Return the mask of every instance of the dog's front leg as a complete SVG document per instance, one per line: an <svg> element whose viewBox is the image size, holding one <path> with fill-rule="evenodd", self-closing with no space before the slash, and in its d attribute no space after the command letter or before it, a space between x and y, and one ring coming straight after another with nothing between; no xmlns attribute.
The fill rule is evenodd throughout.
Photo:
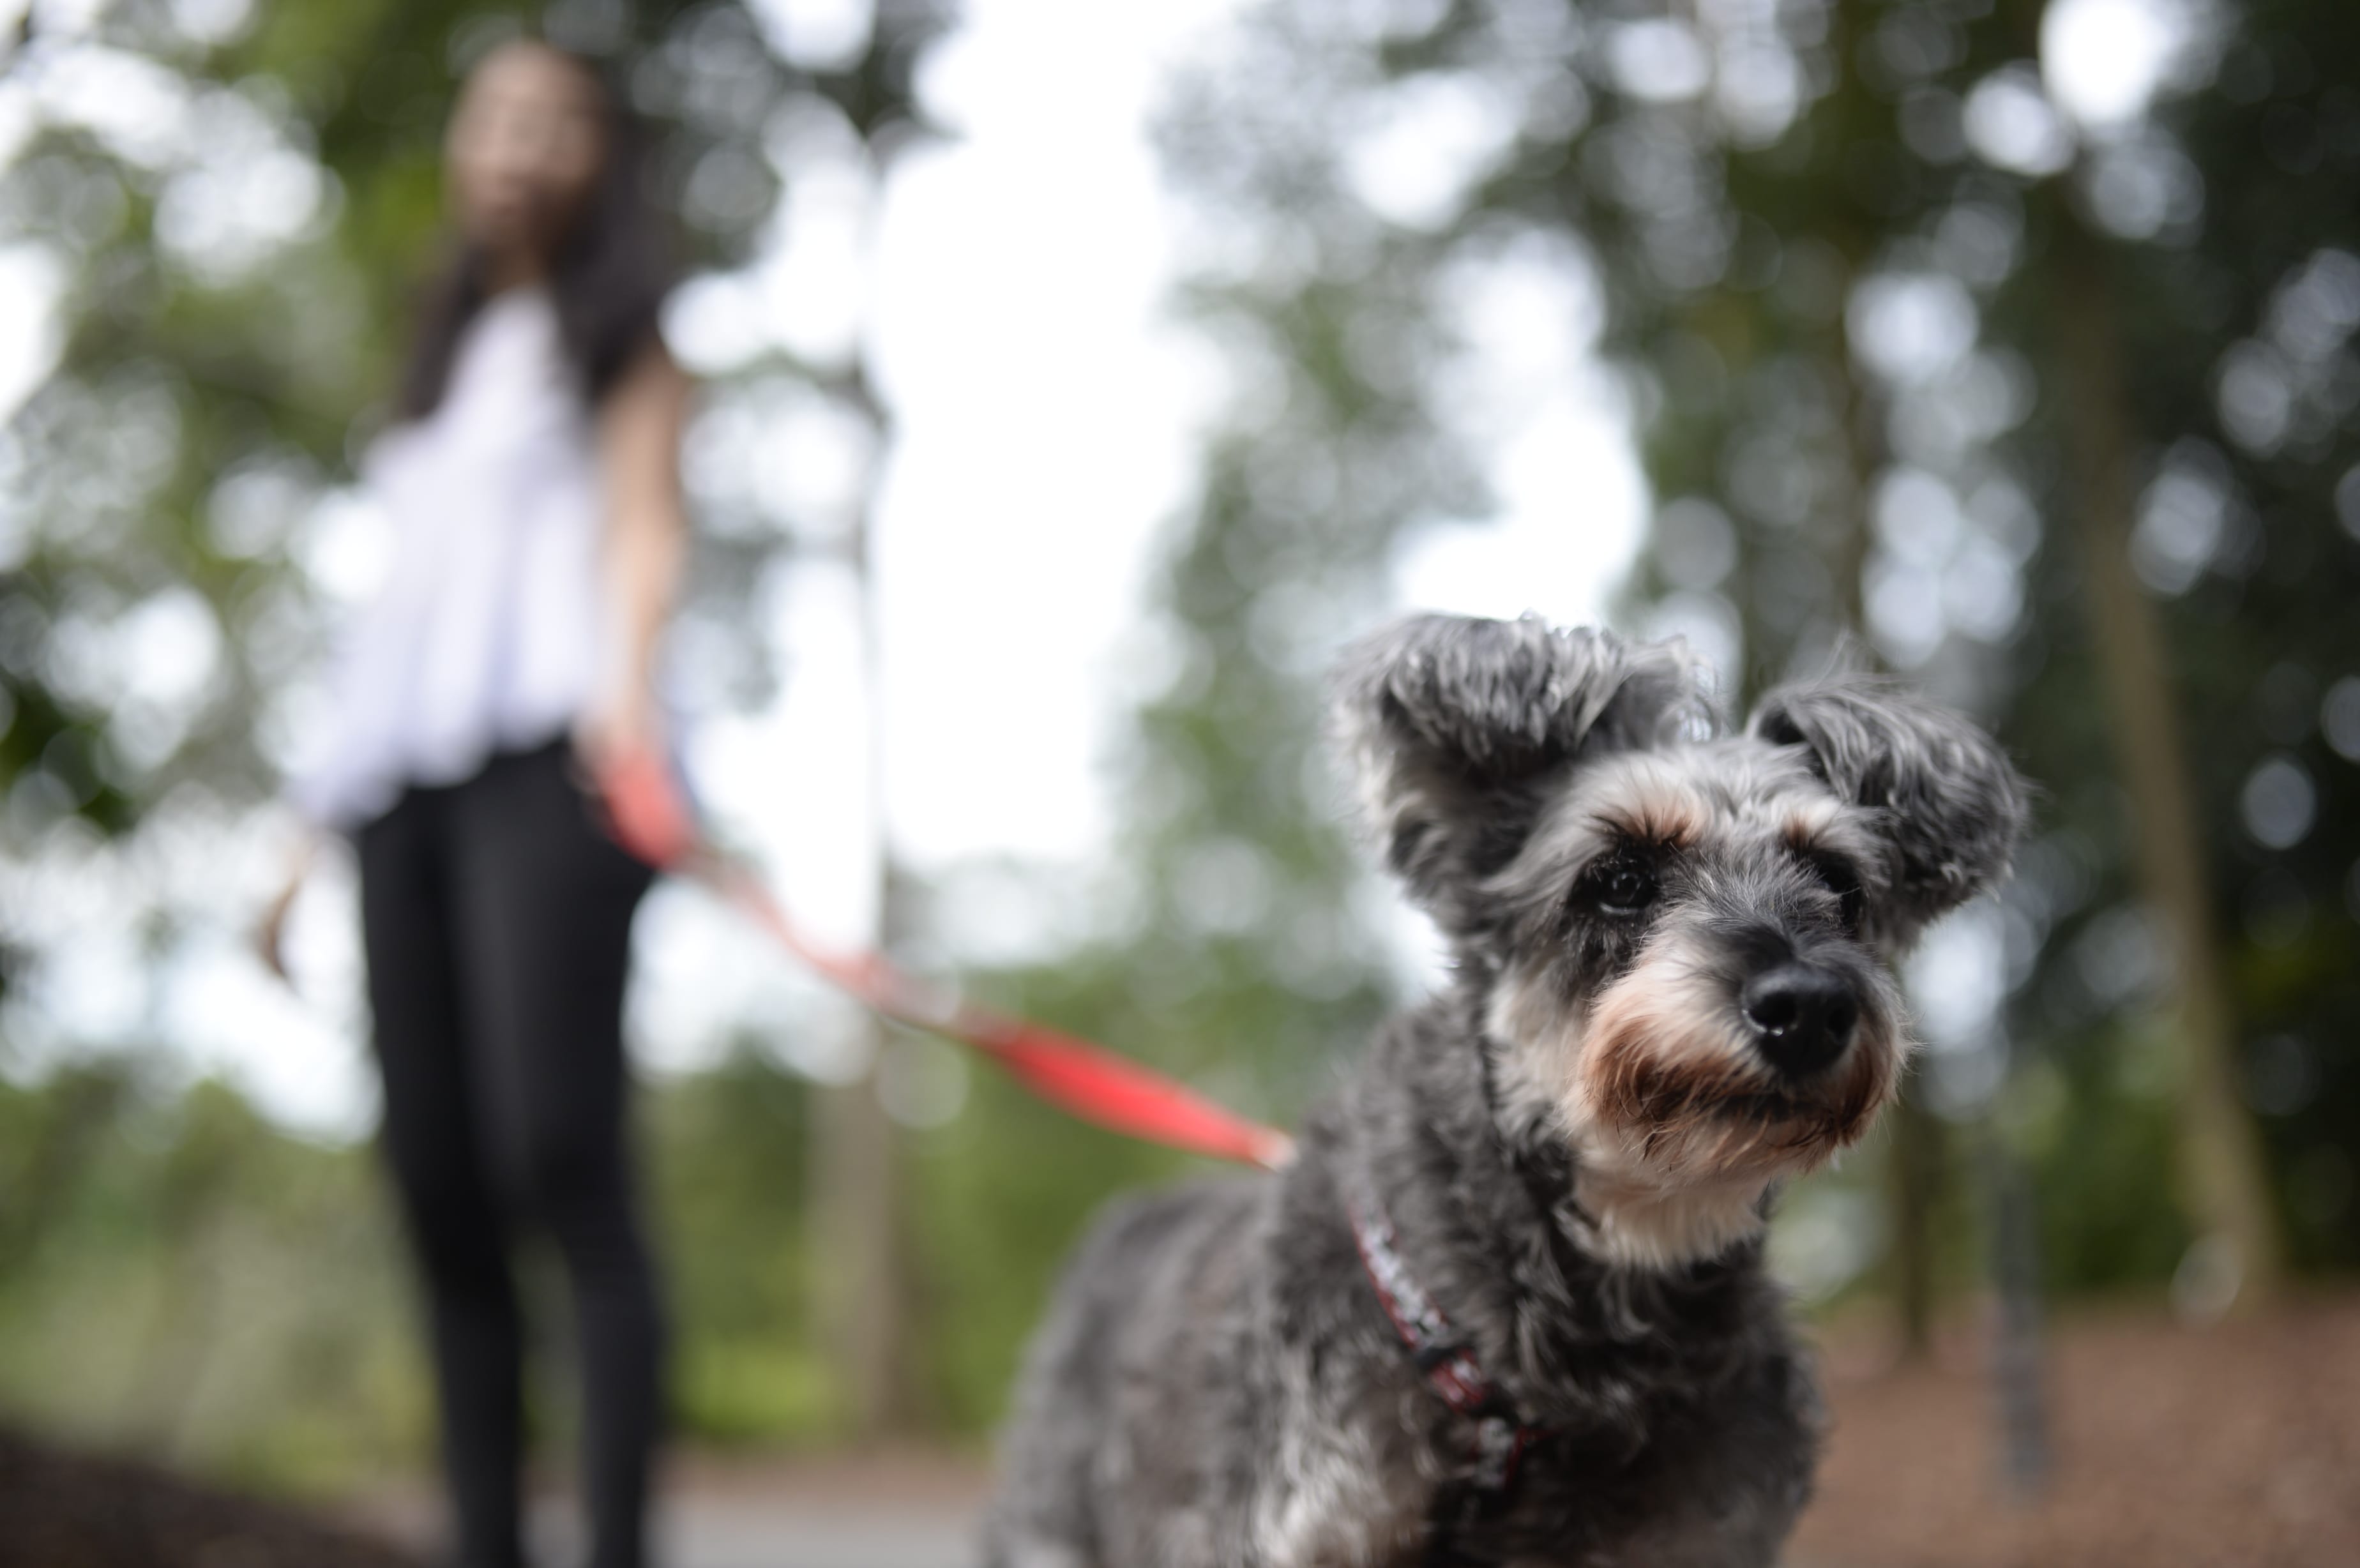
<svg viewBox="0 0 2360 1568"><path fill-rule="evenodd" d="M1307 1356L1300 1348L1285 1354L1277 1416L1251 1513L1251 1560L1261 1568L1385 1568L1421 1562L1433 1492L1405 1459L1406 1433L1382 1435L1358 1411L1339 1407L1338 1390L1316 1388Z"/></svg>

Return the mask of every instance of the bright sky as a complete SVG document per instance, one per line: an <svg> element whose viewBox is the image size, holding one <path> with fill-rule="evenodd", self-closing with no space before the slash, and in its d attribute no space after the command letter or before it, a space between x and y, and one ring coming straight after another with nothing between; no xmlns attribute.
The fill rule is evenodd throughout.
<svg viewBox="0 0 2360 1568"><path fill-rule="evenodd" d="M1103 763L1143 650L1138 628L1158 541L1187 506L1198 438L1218 414L1220 366L1167 310L1185 213L1164 192L1146 130L1164 73L1231 9L1229 0L969 0L963 27L927 66L927 99L960 136L907 160L873 215L844 181L803 180L783 239L748 273L706 289L675 321L685 358L760 330L802 352L825 352L863 331L897 423L880 527L883 732L873 747L866 728L858 598L841 568L806 564L765 587L765 617L792 677L770 712L704 724L690 739L691 766L715 815L770 864L800 915L847 941L872 923L878 834L864 757L880 757L896 850L922 876L1012 858L1081 888L1112 851ZM1617 403L1588 354L1597 313L1576 257L1525 251L1470 273L1459 301L1479 368L1453 405L1492 474L1501 517L1436 524L1410 541L1395 574L1404 606L1595 619L1636 546L1646 501ZM200 931L168 962L152 1013L192 1068L228 1072L285 1123L334 1138L365 1132L375 1104L359 1036L358 969L348 869L315 877L292 935L300 1000L267 979L228 924ZM845 1072L846 1019L726 913L688 890L666 887L642 916L633 1028L639 1050L659 1070L708 1061L732 1027L769 1023L783 1054L815 1073ZM2108 43L2165 9L2136 0L2064 0L2045 63L2067 111L2089 125L2114 122L2151 93L2162 55L2146 49L2143 87L2106 76L2130 54ZM175 879L218 908L225 886L251 909L268 887L277 825L191 822L156 835L158 847L119 876ZM82 942L44 993L60 1037L138 1022L113 1016L142 956L130 931ZM44 365L49 259L0 252L0 399ZM852 461L824 428L790 422L755 447L768 485L839 485ZM1435 200L1432 148L1356 148L1352 173L1381 212ZM49 897L104 925L105 886L60 862ZM1027 945L985 913L956 936L961 952L989 958Z"/></svg>
<svg viewBox="0 0 2360 1568"><path fill-rule="evenodd" d="M1140 626L1158 545L1186 510L1199 442L1218 415L1220 365L1169 308L1186 213L1164 190L1147 130L1165 76L1229 12L1231 0L977 0L926 67L923 90L956 138L906 158L879 204L820 158L791 194L772 241L748 271L693 290L672 323L683 357L717 374L769 341L819 358L863 342L897 426L883 472L877 601L884 727L871 739L858 585L843 566L810 560L765 583L758 603L789 679L767 712L704 720L687 738L690 768L714 817L767 863L800 918L845 942L865 940L874 921L879 824L868 758L880 762L895 850L919 875L939 878L995 862L1031 866L1053 891L1051 908L967 898L948 961L1038 953L1070 930L1113 846L1104 764L1152 647ZM161 823L137 859L62 857L50 867L52 909L81 908L86 931L40 986L38 1027L19 1030L20 1067L88 1039L152 1028L171 1040L187 1070L227 1073L282 1122L324 1137L358 1137L373 1123L349 866L331 860L300 902L289 943L300 996L276 985L246 953L238 920L204 920L158 965L120 915L138 885L185 910L253 909L267 895L288 824ZM1573 257L1523 254L1470 275L1461 305L1485 368L1463 388L1469 438L1491 460L1503 516L1437 525L1412 542L1397 574L1404 604L1592 618L1638 538L1642 492L1615 402L1586 356L1597 312ZM749 1025L798 1067L829 1076L858 1066L853 1018L698 892L667 886L653 895L638 931L634 1047L658 1071L695 1066ZM692 446L768 495L850 495L859 452L792 396ZM348 592L370 558L367 509L342 506L300 552L324 582ZM27 309L0 333L0 393L40 369L45 312ZM1398 180L1434 200L1435 159L1408 150ZM38 285L46 257L0 255L0 273ZM1355 176L1381 197L1390 177L1382 153L1359 158Z"/></svg>

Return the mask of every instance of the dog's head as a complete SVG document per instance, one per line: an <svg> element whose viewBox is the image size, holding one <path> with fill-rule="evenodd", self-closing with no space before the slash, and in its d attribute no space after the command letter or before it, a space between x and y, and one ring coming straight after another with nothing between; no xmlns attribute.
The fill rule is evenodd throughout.
<svg viewBox="0 0 2360 1568"><path fill-rule="evenodd" d="M1858 1138L1894 1093L1908 1048L1889 965L1928 923L2003 876L2027 812L2027 790L1994 743L1963 720L1889 682L1852 674L1772 691L1741 734L1726 735L1683 649L1541 624L1424 615L1399 624L1358 647L1338 682L1338 724L1387 861L1449 940L1467 982L1481 987L1502 1113L1514 1134L1568 1139L1601 1247L1629 1263L1673 1264L1712 1253L1755 1227L1767 1182L1813 1169Z"/></svg>

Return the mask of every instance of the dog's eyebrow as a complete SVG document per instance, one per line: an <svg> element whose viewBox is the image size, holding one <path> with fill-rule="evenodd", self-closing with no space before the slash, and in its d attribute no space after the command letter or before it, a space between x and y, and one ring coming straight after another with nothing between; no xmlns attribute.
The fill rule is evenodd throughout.
<svg viewBox="0 0 2360 1568"><path fill-rule="evenodd" d="M1863 858L1863 847L1844 832L1839 813L1818 812L1806 809L1790 814L1780 835L1787 853L1807 869L1822 876L1833 867L1857 884L1868 879L1871 862Z"/></svg>
<svg viewBox="0 0 2360 1568"><path fill-rule="evenodd" d="M1632 841L1668 849L1689 849L1704 836L1707 814L1696 801L1677 795L1645 796L1633 801L1603 807L1597 812L1595 820L1604 831Z"/></svg>
<svg viewBox="0 0 2360 1568"><path fill-rule="evenodd" d="M1801 807L1789 811L1783 823L1781 836L1789 851L1805 857L1825 855L1843 855L1841 847L1829 842L1829 830L1834 826L1838 816L1838 810L1831 804L1816 807Z"/></svg>

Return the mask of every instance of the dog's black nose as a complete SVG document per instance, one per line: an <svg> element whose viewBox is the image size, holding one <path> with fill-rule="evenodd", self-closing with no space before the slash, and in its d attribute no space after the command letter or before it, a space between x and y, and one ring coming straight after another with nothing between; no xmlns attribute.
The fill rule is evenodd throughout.
<svg viewBox="0 0 2360 1568"><path fill-rule="evenodd" d="M1754 1032L1754 1046L1777 1071L1791 1077L1803 1077L1834 1062L1847 1048L1858 1019L1859 1005L1851 986L1839 977L1816 966L1789 961L1765 971L1747 982L1740 996L1741 1010Z"/></svg>

